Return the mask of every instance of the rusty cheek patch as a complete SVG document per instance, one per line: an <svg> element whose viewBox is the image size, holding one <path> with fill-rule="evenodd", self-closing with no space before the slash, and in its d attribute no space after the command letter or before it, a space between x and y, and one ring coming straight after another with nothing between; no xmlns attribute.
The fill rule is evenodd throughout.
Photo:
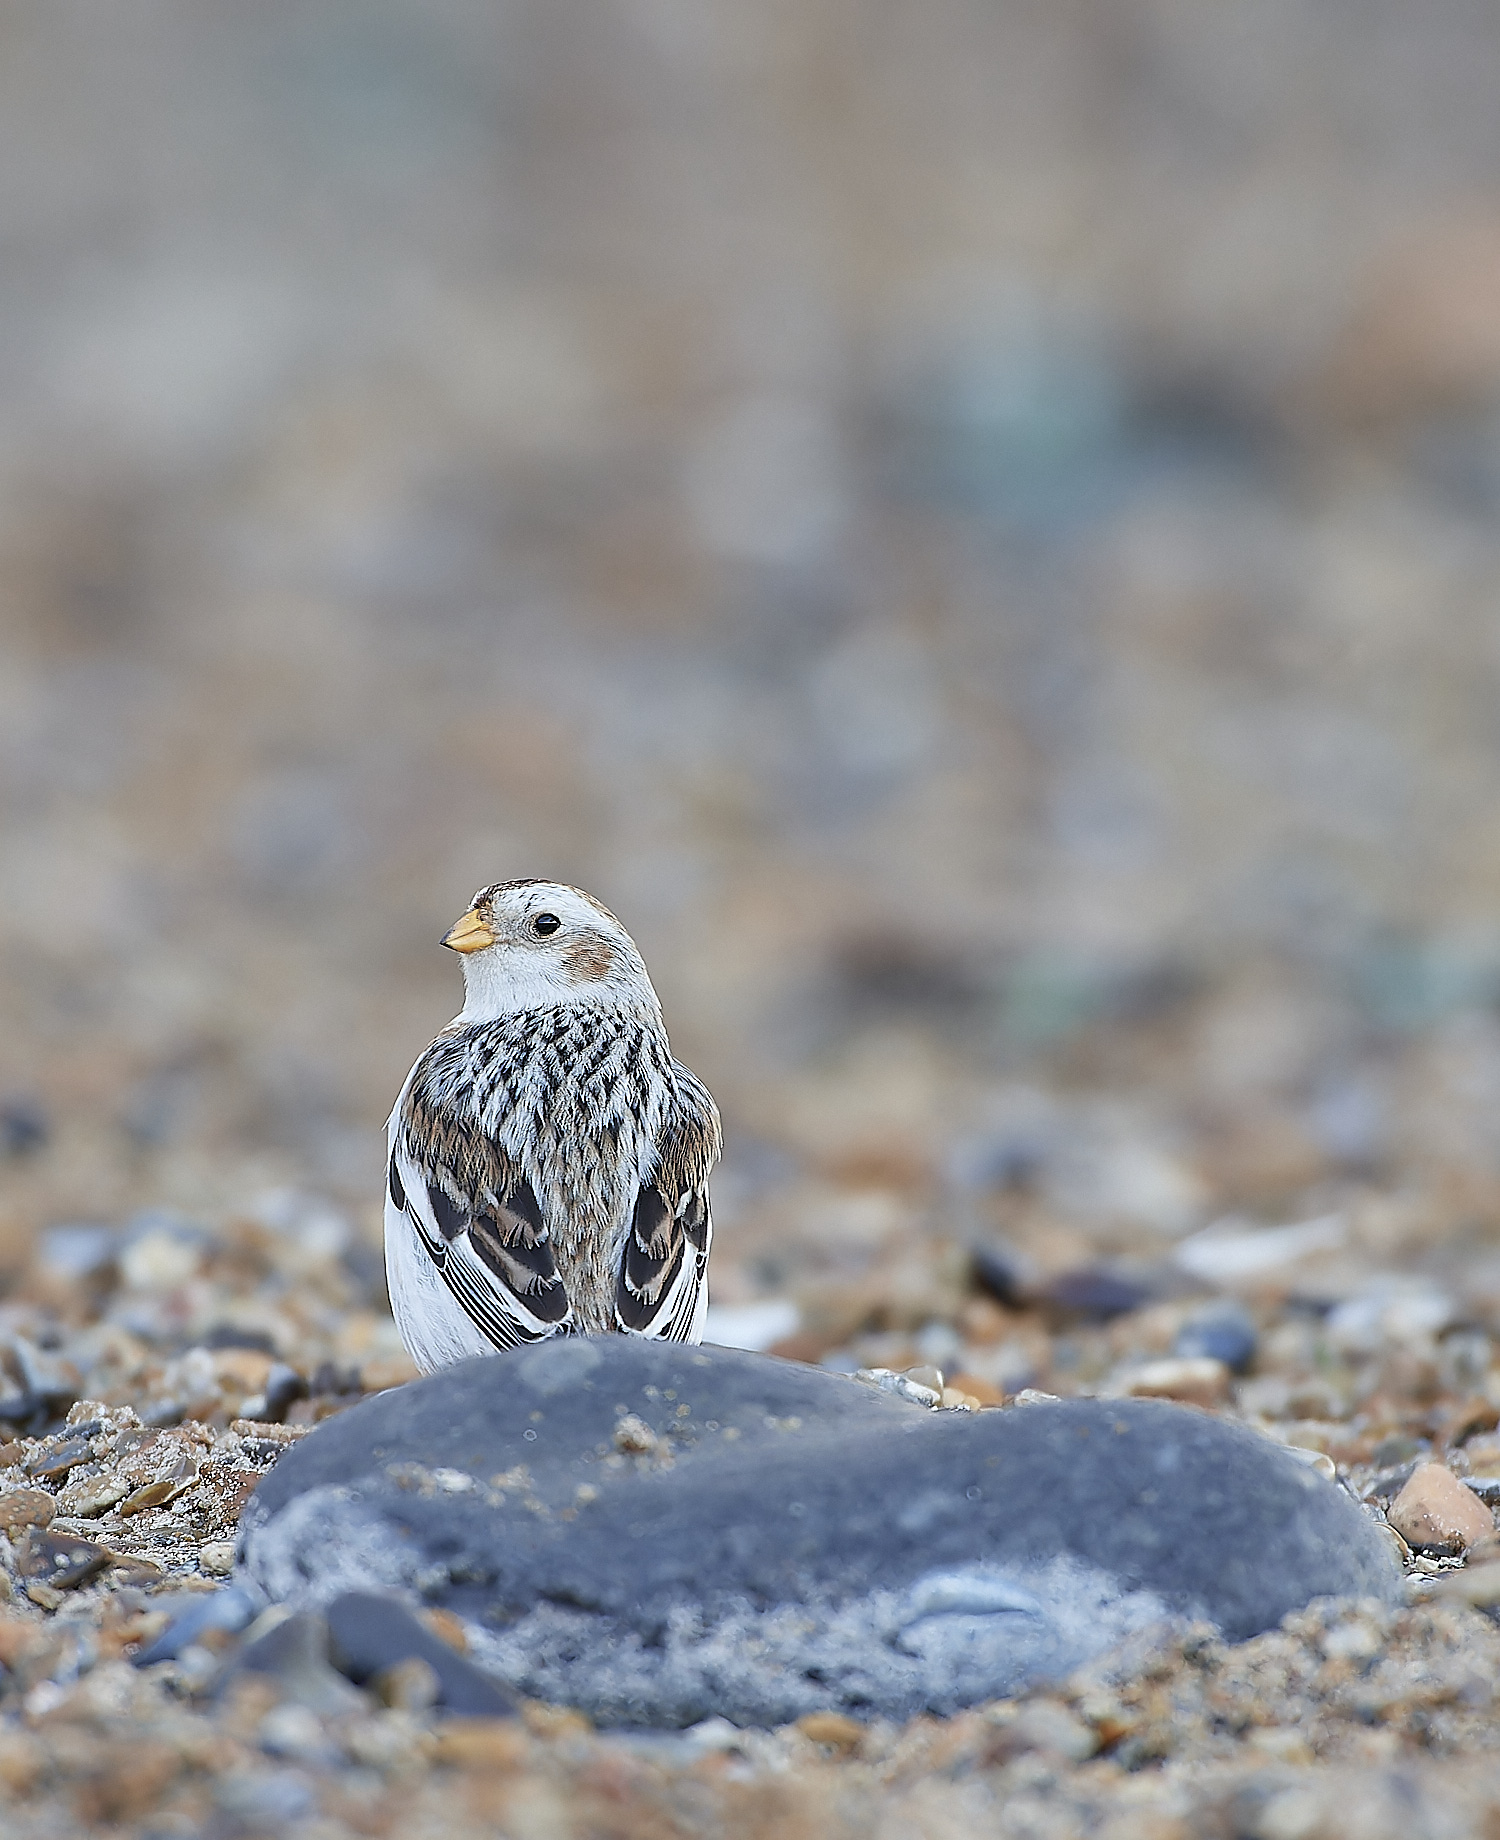
<svg viewBox="0 0 1500 1840"><path fill-rule="evenodd" d="M606 976L613 967L615 956L612 947L601 939L588 939L568 949L564 956L564 963L571 980L577 983L596 981Z"/></svg>

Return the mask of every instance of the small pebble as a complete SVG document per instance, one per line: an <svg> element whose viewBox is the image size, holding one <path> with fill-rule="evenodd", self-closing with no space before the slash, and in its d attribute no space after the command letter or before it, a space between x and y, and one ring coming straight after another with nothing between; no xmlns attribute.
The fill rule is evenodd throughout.
<svg viewBox="0 0 1500 1840"><path fill-rule="evenodd" d="M510 1771L524 1761L531 1747L531 1739L524 1727L512 1718L462 1716L446 1719L434 1736L434 1755L437 1761L469 1770Z"/></svg>
<svg viewBox="0 0 1500 1840"><path fill-rule="evenodd" d="M54 1589L70 1590L90 1581L110 1565L113 1556L108 1549L92 1541L43 1531L33 1524L25 1533L16 1555L16 1571L23 1579L34 1580Z"/></svg>
<svg viewBox="0 0 1500 1840"><path fill-rule="evenodd" d="M1494 1519L1489 1509L1443 1464L1425 1463L1417 1469L1388 1509L1388 1521L1415 1550L1437 1553L1458 1553L1494 1532Z"/></svg>
<svg viewBox="0 0 1500 1840"><path fill-rule="evenodd" d="M190 1231L180 1231L168 1225L144 1230L123 1248L118 1257L120 1273L126 1285L132 1290L159 1293L184 1284L200 1270L204 1250L201 1238Z"/></svg>
<svg viewBox="0 0 1500 1840"><path fill-rule="evenodd" d="M1066 1709L1045 1699L1022 1707L1004 1730L997 1749L1001 1757L1034 1751L1080 1762L1093 1755L1098 1748L1099 1740L1097 1732Z"/></svg>
<svg viewBox="0 0 1500 1840"><path fill-rule="evenodd" d="M263 1393L265 1416L271 1423L285 1420L287 1411L294 1402L308 1396L308 1383L295 1369L284 1363L278 1363L271 1366L267 1374Z"/></svg>
<svg viewBox="0 0 1500 1840"><path fill-rule="evenodd" d="M973 1276L977 1285L1000 1303L1011 1309L1024 1307L1028 1297L1029 1281L1032 1275L1028 1262L1012 1248L1002 1242L991 1241L975 1246L971 1253Z"/></svg>
<svg viewBox="0 0 1500 1840"><path fill-rule="evenodd" d="M1381 1633L1372 1623L1361 1618L1356 1618L1348 1622L1337 1625L1325 1633L1319 1644L1325 1656L1331 1659L1367 1660L1380 1653L1384 1645Z"/></svg>
<svg viewBox="0 0 1500 1840"><path fill-rule="evenodd" d="M1165 1359L1148 1363L1126 1376L1122 1390L1129 1396L1166 1399L1207 1408L1222 1405L1229 1395L1230 1370L1223 1361L1209 1357Z"/></svg>
<svg viewBox="0 0 1500 1840"><path fill-rule="evenodd" d="M1460 1570L1446 1574L1434 1588L1434 1595L1463 1602L1478 1608L1488 1609L1500 1604L1500 1559L1493 1559L1477 1565L1471 1563Z"/></svg>
<svg viewBox="0 0 1500 1840"><path fill-rule="evenodd" d="M1104 1267L1087 1267L1060 1273L1038 1288L1035 1299L1046 1304L1062 1316L1087 1322L1102 1323L1135 1311L1152 1298L1152 1287L1136 1279Z"/></svg>
<svg viewBox="0 0 1500 1840"><path fill-rule="evenodd" d="M107 1472L75 1483L71 1482L59 1493L58 1504L65 1513L86 1519L99 1517L131 1493L130 1484L118 1475Z"/></svg>
<svg viewBox="0 0 1500 1840"><path fill-rule="evenodd" d="M308 1427L286 1425L243 1417L232 1420L230 1429L245 1438L277 1446L292 1443L306 1435Z"/></svg>
<svg viewBox="0 0 1500 1840"><path fill-rule="evenodd" d="M1427 1454L1431 1448L1429 1441L1406 1433L1395 1433L1378 1440L1371 1453L1371 1462L1381 1470L1392 1469L1412 1464Z"/></svg>
<svg viewBox="0 0 1500 1840"><path fill-rule="evenodd" d="M1180 1327L1173 1343L1173 1355L1182 1358L1211 1358L1220 1361L1233 1373L1244 1374L1253 1363L1257 1348L1257 1331L1253 1320L1243 1305L1226 1301L1189 1317Z"/></svg>
<svg viewBox="0 0 1500 1840"><path fill-rule="evenodd" d="M843 1753L851 1753L857 1749L865 1733L865 1727L853 1719L834 1711L822 1711L808 1714L796 1721L796 1728L813 1743L826 1746Z"/></svg>
<svg viewBox="0 0 1500 1840"><path fill-rule="evenodd" d="M96 1224L61 1224L45 1229L40 1236L37 1248L37 1263L48 1275L66 1280L83 1280L106 1271L114 1262L119 1236L113 1228Z"/></svg>
<svg viewBox="0 0 1500 1840"><path fill-rule="evenodd" d="M431 1663L419 1656L411 1656L385 1667L370 1677L368 1684L381 1703L390 1708L419 1712L428 1710L438 1704L442 1694L442 1685L436 1670Z"/></svg>
<svg viewBox="0 0 1500 1840"><path fill-rule="evenodd" d="M972 1399L980 1406L996 1407L1005 1405L1005 1395L1001 1388L990 1381L966 1372L960 1372L953 1375L950 1382L951 1389Z"/></svg>
<svg viewBox="0 0 1500 1840"><path fill-rule="evenodd" d="M123 1517L129 1517L148 1510L164 1506L186 1491L197 1479L198 1465L189 1458L183 1458L170 1469L168 1474L134 1490L120 1501L118 1512Z"/></svg>
<svg viewBox="0 0 1500 1840"><path fill-rule="evenodd" d="M931 1409L941 1404L941 1391L914 1378L912 1374L881 1368L861 1368L855 1373L854 1378L862 1383L893 1394L911 1403Z"/></svg>
<svg viewBox="0 0 1500 1840"><path fill-rule="evenodd" d="M313 1788L294 1772L284 1770L264 1775L242 1768L222 1775L214 1785L214 1799L222 1813L234 1823L229 1831L275 1832L308 1814L316 1802Z"/></svg>
<svg viewBox="0 0 1500 1840"><path fill-rule="evenodd" d="M1332 1458L1325 1452L1290 1444L1286 1446L1287 1454L1306 1467L1312 1469L1330 1481L1337 1480L1337 1467Z"/></svg>
<svg viewBox="0 0 1500 1840"><path fill-rule="evenodd" d="M973 1411L979 1409L980 1401L960 1389L950 1386L944 1386L940 1398L940 1403L944 1409Z"/></svg>
<svg viewBox="0 0 1500 1840"><path fill-rule="evenodd" d="M1347 1225L1342 1215L1332 1214L1284 1226L1244 1226L1227 1220L1210 1225L1181 1241L1175 1249L1174 1262L1183 1270L1207 1284L1224 1287L1263 1280L1294 1265L1301 1259L1342 1249L1347 1237Z"/></svg>
<svg viewBox="0 0 1500 1840"><path fill-rule="evenodd" d="M307 1706L292 1701L272 1708L260 1721L256 1734L261 1748L270 1755L325 1769L336 1766L341 1759L339 1753L326 1736L321 1717Z"/></svg>
<svg viewBox="0 0 1500 1840"><path fill-rule="evenodd" d="M222 1381L232 1382L246 1396L258 1393L263 1397L268 1378L274 1367L273 1358L263 1350L236 1345L218 1347L213 1351L212 1365L215 1376Z"/></svg>
<svg viewBox="0 0 1500 1840"><path fill-rule="evenodd" d="M235 1543L231 1540L206 1542L199 1550L199 1569L205 1573L216 1576L227 1576L233 1572L235 1557Z"/></svg>
<svg viewBox="0 0 1500 1840"><path fill-rule="evenodd" d="M367 1393L374 1393L404 1384L419 1377L419 1371L406 1353L395 1356L366 1359L360 1370L361 1383Z"/></svg>
<svg viewBox="0 0 1500 1840"><path fill-rule="evenodd" d="M46 1528L55 1516L57 1504L54 1498L44 1490L17 1489L0 1492L0 1533L9 1538L16 1538L28 1527Z"/></svg>
<svg viewBox="0 0 1500 1840"><path fill-rule="evenodd" d="M73 1435L59 1444L46 1446L24 1465L27 1476L37 1479L50 1479L64 1475L75 1465L90 1462L93 1456L91 1435ZM96 1424L93 1429L96 1433L99 1428Z"/></svg>
<svg viewBox="0 0 1500 1840"><path fill-rule="evenodd" d="M1283 1765L1306 1766L1315 1762L1315 1755L1304 1734L1293 1727L1255 1728L1247 1734L1247 1742L1257 1751ZM1272 1834L1286 1833L1289 1828L1272 1826ZM1265 1825L1258 1825L1256 1834L1266 1834Z"/></svg>
<svg viewBox="0 0 1500 1840"><path fill-rule="evenodd" d="M460 1618L450 1611L432 1606L422 1613L422 1621L436 1636L457 1653L464 1654L468 1648L467 1632Z"/></svg>
<svg viewBox="0 0 1500 1840"><path fill-rule="evenodd" d="M170 1619L167 1625L135 1658L136 1666L145 1667L160 1661L177 1658L211 1632L237 1633L248 1626L259 1608L258 1600L231 1586L221 1590L185 1593L156 1601L156 1605L168 1612Z"/></svg>

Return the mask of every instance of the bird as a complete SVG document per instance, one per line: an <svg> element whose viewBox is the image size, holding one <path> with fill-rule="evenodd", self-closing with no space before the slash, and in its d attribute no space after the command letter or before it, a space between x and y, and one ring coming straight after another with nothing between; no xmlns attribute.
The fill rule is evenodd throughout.
<svg viewBox="0 0 1500 1840"><path fill-rule="evenodd" d="M706 1274L712 1235L708 1182L723 1141L717 1106L705 1085L672 1055L658 998L641 955L620 920L591 894L557 880L519 879L483 886L441 943L462 957L465 1005L415 1062L388 1120L384 1243L389 1294L399 1334L420 1372L558 1336L613 1332L683 1342L701 1341L708 1301Z"/></svg>

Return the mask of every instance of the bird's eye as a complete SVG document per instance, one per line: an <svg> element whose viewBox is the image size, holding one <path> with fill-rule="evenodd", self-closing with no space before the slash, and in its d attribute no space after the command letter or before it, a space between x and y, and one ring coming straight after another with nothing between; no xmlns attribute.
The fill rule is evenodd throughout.
<svg viewBox="0 0 1500 1840"><path fill-rule="evenodd" d="M532 925L533 932L540 936L547 936L553 934L559 930L561 923L558 916L549 912L544 912L535 916Z"/></svg>

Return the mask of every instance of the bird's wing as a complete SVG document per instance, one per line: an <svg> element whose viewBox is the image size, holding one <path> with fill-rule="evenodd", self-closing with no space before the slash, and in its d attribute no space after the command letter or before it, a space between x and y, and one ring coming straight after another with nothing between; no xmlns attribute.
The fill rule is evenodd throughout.
<svg viewBox="0 0 1500 1840"><path fill-rule="evenodd" d="M676 1095L658 1136L656 1162L638 1190L616 1284L615 1324L623 1332L670 1340L695 1341L701 1333L704 1284L712 1233L707 1180L722 1146L718 1114L710 1094L692 1074L674 1062Z"/></svg>
<svg viewBox="0 0 1500 1840"><path fill-rule="evenodd" d="M425 1251L451 1293L477 1327L498 1349L513 1347L566 1331L572 1324L572 1307L554 1261L549 1236L533 1189L516 1164L472 1121L456 1117L448 1107L440 1111L414 1081L401 1103L388 1169L391 1202L409 1218Z"/></svg>

